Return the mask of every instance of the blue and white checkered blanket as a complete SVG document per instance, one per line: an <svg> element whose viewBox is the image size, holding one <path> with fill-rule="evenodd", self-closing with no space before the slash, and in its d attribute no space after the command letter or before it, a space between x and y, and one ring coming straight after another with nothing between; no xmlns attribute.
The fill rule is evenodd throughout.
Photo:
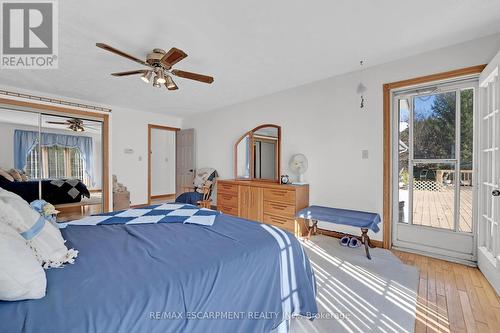
<svg viewBox="0 0 500 333"><path fill-rule="evenodd" d="M170 204L154 205L145 207L99 214L85 217L81 219L64 223L59 223L59 228L64 228L69 225L99 225L122 224L140 224L163 223L188 223L209 226L213 225L215 218L221 213L205 208L199 208L195 206L187 204L183 204L169 203Z"/></svg>

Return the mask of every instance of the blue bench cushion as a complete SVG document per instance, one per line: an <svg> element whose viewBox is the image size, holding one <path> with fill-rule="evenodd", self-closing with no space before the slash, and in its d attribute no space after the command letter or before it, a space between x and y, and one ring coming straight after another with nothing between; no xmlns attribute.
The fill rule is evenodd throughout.
<svg viewBox="0 0 500 333"><path fill-rule="evenodd" d="M369 229L377 233L380 230L377 224L381 222L380 214L352 210L333 208L313 205L299 211L296 215L296 217L333 223Z"/></svg>

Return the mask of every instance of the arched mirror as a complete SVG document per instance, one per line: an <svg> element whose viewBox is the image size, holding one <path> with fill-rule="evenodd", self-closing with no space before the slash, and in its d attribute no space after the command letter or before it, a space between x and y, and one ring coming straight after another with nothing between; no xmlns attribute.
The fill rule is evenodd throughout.
<svg viewBox="0 0 500 333"><path fill-rule="evenodd" d="M281 133L281 127L273 124L266 124L257 127L250 131L243 134L235 145L235 179L241 179L271 181L279 182L280 173Z"/></svg>

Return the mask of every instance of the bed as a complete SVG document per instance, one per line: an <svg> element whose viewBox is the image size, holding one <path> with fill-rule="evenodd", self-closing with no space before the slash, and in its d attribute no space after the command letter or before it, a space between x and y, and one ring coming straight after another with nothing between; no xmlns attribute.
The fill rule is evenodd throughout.
<svg viewBox="0 0 500 333"><path fill-rule="evenodd" d="M90 194L85 184L76 179L45 179L41 181L42 193L42 199L54 205L60 204L80 202L84 196L85 197L90 198ZM17 181L12 182L0 176L0 187L6 190L17 194L25 200L29 202L39 199L39 180Z"/></svg>
<svg viewBox="0 0 500 333"><path fill-rule="evenodd" d="M113 217L99 225L70 225L61 230L68 246L80 251L76 262L61 269L47 269L47 295L39 300L0 302L0 330L6 332L204 332L268 332L285 326L290 315L300 315L312 318L317 313L315 282L309 260L298 240L291 234L275 227L222 214L216 215L212 226L182 223L154 223L126 224L115 217L116 213L107 213ZM144 214L135 210L129 210L129 216ZM159 209L157 205L140 209L143 210Z"/></svg>

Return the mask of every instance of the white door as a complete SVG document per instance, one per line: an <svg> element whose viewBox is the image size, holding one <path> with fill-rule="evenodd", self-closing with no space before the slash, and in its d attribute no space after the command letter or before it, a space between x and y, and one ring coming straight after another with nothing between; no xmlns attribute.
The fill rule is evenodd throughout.
<svg viewBox="0 0 500 333"><path fill-rule="evenodd" d="M150 136L151 138L151 156L150 160L151 166L151 197L162 197L175 194L175 175L176 171L175 168L176 164L175 157L175 131L162 128L156 128L152 127Z"/></svg>
<svg viewBox="0 0 500 333"><path fill-rule="evenodd" d="M499 228L500 214L500 194L499 190L500 176L500 117L499 113L500 99L499 69L500 63L500 52L488 65L480 76L480 131L481 135L480 144L480 191L478 224L478 266L496 290L500 295L500 232Z"/></svg>
<svg viewBox="0 0 500 333"><path fill-rule="evenodd" d="M185 192L188 187L193 187L193 183L195 167L195 134L194 129L187 129L183 130L177 131L176 146L176 157L177 161L176 166L177 170L176 191L177 195Z"/></svg>
<svg viewBox="0 0 500 333"><path fill-rule="evenodd" d="M392 241L394 247L418 252L445 259L468 263L474 263L476 259L475 234L476 171L475 124L478 77L438 83L432 83L425 86L393 92L393 157L393 199L393 233Z"/></svg>

